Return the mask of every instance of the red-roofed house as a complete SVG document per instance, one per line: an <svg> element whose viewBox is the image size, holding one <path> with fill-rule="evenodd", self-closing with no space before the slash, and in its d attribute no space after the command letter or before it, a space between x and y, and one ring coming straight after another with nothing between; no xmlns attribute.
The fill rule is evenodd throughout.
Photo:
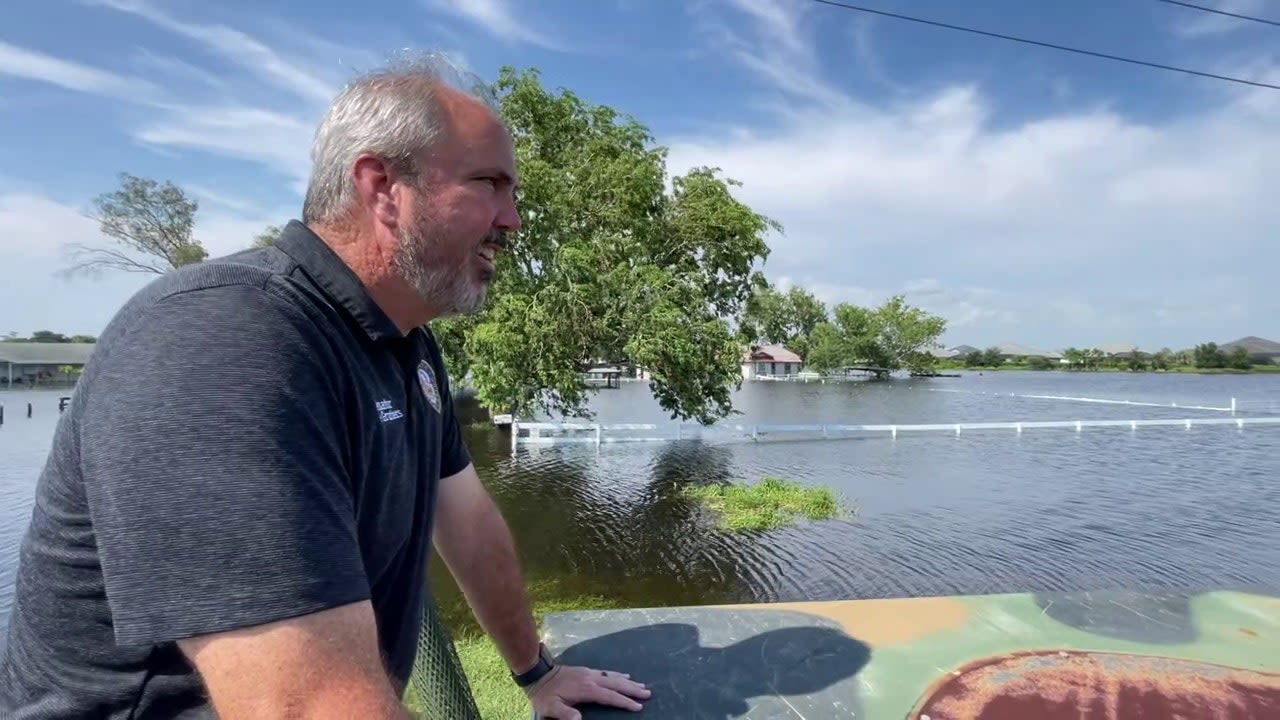
<svg viewBox="0 0 1280 720"><path fill-rule="evenodd" d="M747 380L753 380L762 377L784 377L798 374L802 368L803 362L797 354L780 345L766 345L762 346L751 346L744 355L742 365L743 377Z"/></svg>

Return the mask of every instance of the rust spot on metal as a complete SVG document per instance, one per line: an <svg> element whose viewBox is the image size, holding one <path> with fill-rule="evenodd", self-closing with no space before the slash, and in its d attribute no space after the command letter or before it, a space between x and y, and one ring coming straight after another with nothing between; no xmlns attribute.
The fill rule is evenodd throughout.
<svg viewBox="0 0 1280 720"><path fill-rule="evenodd" d="M964 625L969 616L969 607L962 602L947 597L924 597L897 599L874 599L850 601L817 601L733 606L737 609L778 610L799 612L827 619L838 623L847 635L873 647L902 644L927 635L959 629Z"/></svg>
<svg viewBox="0 0 1280 720"><path fill-rule="evenodd" d="M1280 675L1167 657L1091 652L1042 651L993 657L972 662L937 681L909 717L914 720L998 720L1032 718L1039 720L1119 720L1123 718L1178 718L1182 720L1259 720L1280 718Z"/></svg>

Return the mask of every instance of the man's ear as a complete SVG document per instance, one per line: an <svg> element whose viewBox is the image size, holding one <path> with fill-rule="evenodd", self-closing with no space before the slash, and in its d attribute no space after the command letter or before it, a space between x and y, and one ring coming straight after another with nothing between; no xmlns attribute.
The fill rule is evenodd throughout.
<svg viewBox="0 0 1280 720"><path fill-rule="evenodd" d="M363 154L356 158L352 168L352 178L359 204L373 214L378 221L392 228L398 226L399 206L397 198L393 191L396 179L387 162L382 158L369 154Z"/></svg>

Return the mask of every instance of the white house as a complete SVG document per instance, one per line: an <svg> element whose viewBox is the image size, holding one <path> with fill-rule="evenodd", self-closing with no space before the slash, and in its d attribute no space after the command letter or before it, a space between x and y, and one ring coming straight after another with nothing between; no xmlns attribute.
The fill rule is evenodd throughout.
<svg viewBox="0 0 1280 720"><path fill-rule="evenodd" d="M96 345L91 343L47 343L25 342L0 342L0 386L9 387L16 385L30 386L47 380L58 381L63 374L63 368L70 367L79 370L86 364Z"/></svg>
<svg viewBox="0 0 1280 720"><path fill-rule="evenodd" d="M792 376L800 373L803 364L801 358L795 353L782 346L776 345L766 345L762 346L753 346L746 351L742 363L742 370L744 379L749 380L765 377L783 377Z"/></svg>

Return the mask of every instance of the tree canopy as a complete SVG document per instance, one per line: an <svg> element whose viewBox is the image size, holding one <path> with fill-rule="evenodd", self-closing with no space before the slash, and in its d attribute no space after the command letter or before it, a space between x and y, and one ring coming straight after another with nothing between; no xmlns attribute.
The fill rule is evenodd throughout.
<svg viewBox="0 0 1280 720"><path fill-rule="evenodd" d="M827 320L827 306L801 287L792 287L784 293L764 283L758 287L746 304L742 320L739 324L739 338L747 344L771 344L784 345L806 361L812 340L812 336L817 326Z"/></svg>
<svg viewBox="0 0 1280 720"><path fill-rule="evenodd" d="M115 247L99 247L77 244L71 246L74 262L65 272L72 274L97 272L106 269L161 274L176 268L203 261L209 255L200 242L193 238L194 219L199 206L196 201L188 198L181 188L169 181L163 183L122 172L119 188L94 198L94 212L89 215L98 222L100 231L114 241Z"/></svg>
<svg viewBox="0 0 1280 720"><path fill-rule="evenodd" d="M283 226L279 225L269 225L255 236L252 247L257 248L264 248L274 246L283 231Z"/></svg>
<svg viewBox="0 0 1280 720"><path fill-rule="evenodd" d="M765 233L780 226L733 197L734 182L715 168L698 168L668 179L665 148L657 146L646 127L606 106L589 103L568 90L550 91L542 86L537 71L504 68L494 87L502 116L513 133L522 185L519 203L524 223L498 261L499 271L488 306L479 315L433 322L455 378L469 370L480 401L499 412L587 415L588 390L578 373L594 362L631 362L648 369L655 398L672 416L711 422L732 412L730 395L741 380L741 346L729 327L762 280L756 268L768 255Z"/></svg>
<svg viewBox="0 0 1280 720"><path fill-rule="evenodd" d="M931 351L938 346L938 339L945 330L945 320L908 304L903 296L893 296L877 308L869 308L847 303L838 304L828 312L824 304L803 288L793 286L784 293L766 284L760 285L747 303L739 329L739 337L751 344L766 343L783 345L800 356L809 370L826 373L842 367L867 366L896 370L926 371L934 365L935 359Z"/></svg>
<svg viewBox="0 0 1280 720"><path fill-rule="evenodd" d="M78 335L68 336L64 334L47 330L37 330L28 337L21 336L16 331L9 331L0 337L0 342L69 343L96 343L96 337L85 335Z"/></svg>

